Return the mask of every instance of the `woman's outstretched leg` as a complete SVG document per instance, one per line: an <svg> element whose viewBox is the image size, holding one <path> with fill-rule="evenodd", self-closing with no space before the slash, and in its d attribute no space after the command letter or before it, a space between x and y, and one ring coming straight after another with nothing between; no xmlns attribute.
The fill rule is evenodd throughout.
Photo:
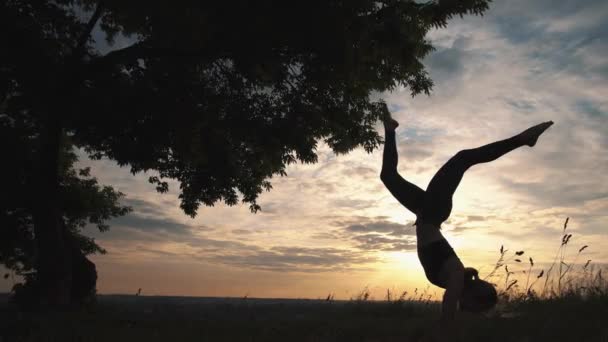
<svg viewBox="0 0 608 342"><path fill-rule="evenodd" d="M385 142L384 146L382 168L380 178L387 188L396 199L410 211L418 215L424 202L425 192L417 186L407 181L400 176L397 171L398 157L396 146L395 130L398 124L395 120L389 117L385 121Z"/></svg>
<svg viewBox="0 0 608 342"><path fill-rule="evenodd" d="M535 145L539 136L554 123L550 121L532 127L517 135L510 138L472 149L464 150L459 152L444 165L439 170L432 179L427 187L425 201L422 212L422 221L429 222L435 224L440 224L448 218L450 214L452 206L452 197L462 178L466 170L475 164L490 162L513 150L526 145L531 147Z"/></svg>

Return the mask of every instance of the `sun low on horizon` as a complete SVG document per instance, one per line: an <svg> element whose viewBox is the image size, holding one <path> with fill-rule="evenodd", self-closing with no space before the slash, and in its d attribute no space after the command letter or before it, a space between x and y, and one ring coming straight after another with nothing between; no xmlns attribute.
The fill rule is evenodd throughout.
<svg viewBox="0 0 608 342"><path fill-rule="evenodd" d="M453 212L441 230L465 265L479 269L481 277L491 273L502 249L524 252L512 271L528 270L530 257L536 273L551 263L561 242L566 217L572 238L567 260L604 267L608 262L608 44L605 40L607 3L588 0L555 7L550 1L496 1L484 17L453 18L448 29L433 30L428 38L437 48L424 62L435 84L431 95L411 97L408 89L373 95L386 101L393 117L400 124L396 131L400 176L424 189L436 171L456 152L512 136L533 125L550 120L556 123L541 136L536 146L520 148L491 163L477 165L467 171L455 195ZM111 230L101 233L90 227L84 231L109 252L91 257L99 273L97 293L109 293L159 295L288 298L356 298L364 291L381 300L388 292L439 297L444 291L428 283L416 253L415 217L390 194L379 178L382 156L382 146L370 153L357 149L345 155L335 155L328 146L319 143L317 164L290 164L286 176L271 178L273 189L259 196L260 212L251 214L248 205L201 207L195 219L185 215L179 206L179 183L169 182L169 193L159 194L147 180L152 174L133 174L109 160L91 161L83 151L78 166L89 166L101 184L111 185L126 195L122 202L134 209L129 215L110 221ZM11 279L0 280L0 293L11 288Z"/></svg>

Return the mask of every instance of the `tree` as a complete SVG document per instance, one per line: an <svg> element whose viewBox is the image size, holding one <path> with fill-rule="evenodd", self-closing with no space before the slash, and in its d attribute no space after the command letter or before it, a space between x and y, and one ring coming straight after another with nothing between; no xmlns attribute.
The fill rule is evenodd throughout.
<svg viewBox="0 0 608 342"><path fill-rule="evenodd" d="M33 179L37 175L34 171L37 149L34 144L37 131L27 122L19 122L7 116L0 116L0 151L4 167L0 169L0 179L8 180L0 193L0 263L16 274L23 277L26 282L15 284L15 297L22 303L34 304L38 296L38 286L36 266L38 256L33 224L33 198L37 193ZM109 229L106 220L127 214L131 209L118 203L123 194L108 186L100 186L95 178L91 176L88 168L78 169L74 167L77 157L68 141L64 137L60 159L59 197L63 199L59 210L61 214L61 224L70 259L72 272L70 294L71 302L81 303L94 295L97 276L95 265L87 259L86 255L106 252L93 239L84 235L82 231L87 225L94 224L101 232Z"/></svg>
<svg viewBox="0 0 608 342"><path fill-rule="evenodd" d="M430 91L432 84L421 61L433 48L425 36L431 28L445 26L452 15L483 14L490 0L461 0L421 3L409 0L280 2L274 1L193 1L164 2L103 0L63 0L34 2L14 0L0 4L1 34L10 47L0 55L2 61L0 95L7 116L28 118L36 123L39 147L37 189L43 194L34 206L34 226L43 262L37 265L49 301L65 302L69 277L59 221L58 164L61 137L65 135L95 158L107 157L130 167L133 173L153 169L160 175L149 179L162 192L167 190L166 178L178 179L181 189L181 208L193 217L201 204L212 205L220 200L232 206L242 200L255 212L260 209L255 200L262 191L271 189L270 177L285 174L286 165L295 162L316 163L316 145L324 140L336 153L346 153L360 145L370 152L382 142L373 125L388 111L383 101L373 101L373 94L405 85L413 95ZM110 43L117 37L130 37L131 44L105 53L98 51L90 34L97 25Z"/></svg>

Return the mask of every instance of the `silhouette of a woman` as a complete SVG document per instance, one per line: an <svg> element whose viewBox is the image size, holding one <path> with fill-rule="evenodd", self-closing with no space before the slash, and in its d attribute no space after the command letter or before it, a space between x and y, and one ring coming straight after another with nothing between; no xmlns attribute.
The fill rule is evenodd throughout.
<svg viewBox="0 0 608 342"><path fill-rule="evenodd" d="M497 300L496 292L493 286L477 277L477 271L472 268L465 268L450 245L440 232L440 225L449 217L452 207L452 197L467 169L476 164L490 162L515 149L524 146L534 146L538 138L553 122L549 121L532 127L513 137L476 148L464 150L457 153L437 171L425 191L402 178L397 171L398 159L395 136L395 130L399 123L387 115L384 121L385 139L382 168L380 178L391 193L400 203L417 216L416 224L417 248L419 259L430 282L446 290L443 296L441 322L448 322L453 320L458 303L461 310L478 312L486 310L494 306Z"/></svg>

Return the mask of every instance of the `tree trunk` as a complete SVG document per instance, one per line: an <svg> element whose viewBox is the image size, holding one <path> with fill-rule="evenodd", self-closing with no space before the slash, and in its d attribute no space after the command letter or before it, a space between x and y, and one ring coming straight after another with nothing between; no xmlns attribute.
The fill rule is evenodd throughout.
<svg viewBox="0 0 608 342"><path fill-rule="evenodd" d="M71 304L79 306L94 302L96 293L96 289L97 273L95 264L86 257L77 243L69 234L65 234L65 242L70 254L72 276L71 281L70 296Z"/></svg>
<svg viewBox="0 0 608 342"><path fill-rule="evenodd" d="M39 192L34 200L34 232L38 251L37 264L37 284L39 288L40 304L54 308L64 307L70 304L75 294L78 296L87 288L94 290L97 277L95 265L84 256L78 246L73 243L64 227L59 193L61 142L63 135L63 114L69 107L70 96L80 84L79 70L82 65L82 58L86 50L87 40L104 9L100 0L94 13L78 39L76 47L62 69L51 71L47 79L47 83L40 100L42 105L39 109L42 115L38 154L39 154L38 176L35 181ZM75 292L72 291L73 274L76 274L77 287L82 287Z"/></svg>
<svg viewBox="0 0 608 342"><path fill-rule="evenodd" d="M44 128L43 126L40 136L38 176L36 180L38 193L31 195L35 196L34 227L35 238L38 250L37 261L37 279L40 304L44 307L56 308L68 306L70 299L70 292L72 272L71 267L70 254L65 244L59 198L59 158L61 146L62 128L60 120L47 112Z"/></svg>

